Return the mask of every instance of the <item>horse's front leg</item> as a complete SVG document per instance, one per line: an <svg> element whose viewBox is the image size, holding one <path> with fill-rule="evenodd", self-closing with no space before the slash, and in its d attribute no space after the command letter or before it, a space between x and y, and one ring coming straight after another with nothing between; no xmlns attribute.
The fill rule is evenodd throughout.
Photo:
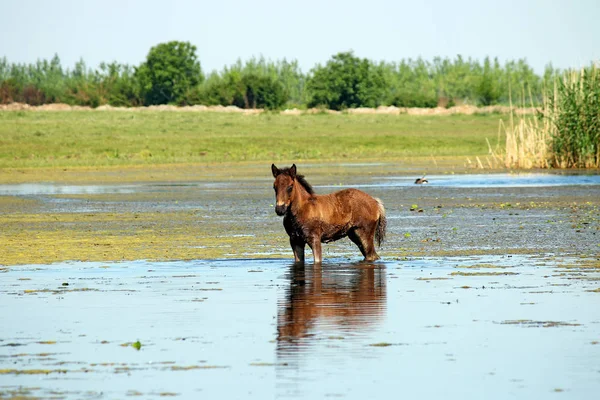
<svg viewBox="0 0 600 400"><path fill-rule="evenodd" d="M304 263L305 257L305 242L297 240L290 238L290 244L293 251L295 262L296 263Z"/></svg>
<svg viewBox="0 0 600 400"><path fill-rule="evenodd" d="M309 242L309 246L311 247L313 254L314 264L321 264L322 260L322 251L320 238L315 238Z"/></svg>

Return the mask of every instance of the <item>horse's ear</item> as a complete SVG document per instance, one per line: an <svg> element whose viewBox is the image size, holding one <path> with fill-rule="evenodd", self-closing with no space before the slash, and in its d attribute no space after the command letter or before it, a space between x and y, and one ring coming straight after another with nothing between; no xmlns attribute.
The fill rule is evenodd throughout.
<svg viewBox="0 0 600 400"><path fill-rule="evenodd" d="M272 164L272 173L275 178L280 174L280 170L274 165L276 164Z"/></svg>
<svg viewBox="0 0 600 400"><path fill-rule="evenodd" d="M289 171L290 176L293 178L297 177L296 176L297 168L296 170L296 166L297 165L293 164Z"/></svg>

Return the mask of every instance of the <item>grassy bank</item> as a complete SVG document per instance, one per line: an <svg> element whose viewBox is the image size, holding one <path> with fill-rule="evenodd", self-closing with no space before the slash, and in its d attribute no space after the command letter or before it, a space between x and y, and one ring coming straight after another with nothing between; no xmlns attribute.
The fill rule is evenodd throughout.
<svg viewBox="0 0 600 400"><path fill-rule="evenodd" d="M281 115L277 114L243 115L226 113L190 113L147 111L140 112L102 111L38 112L12 111L0 113L0 168L55 168L78 167L142 166L167 164L302 161L322 162L329 161L395 161L415 157L465 158L485 155L488 151L486 137L496 146L499 115L482 115L421 116L405 115Z"/></svg>

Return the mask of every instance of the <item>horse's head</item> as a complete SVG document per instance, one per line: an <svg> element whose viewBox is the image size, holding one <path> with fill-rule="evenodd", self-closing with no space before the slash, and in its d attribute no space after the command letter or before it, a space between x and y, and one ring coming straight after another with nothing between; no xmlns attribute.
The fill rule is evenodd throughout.
<svg viewBox="0 0 600 400"><path fill-rule="evenodd" d="M272 163L272 172L275 179L273 186L276 197L276 205L275 210L276 214L281 216L284 215L291 202L296 178L296 167L294 163L290 168L279 169Z"/></svg>

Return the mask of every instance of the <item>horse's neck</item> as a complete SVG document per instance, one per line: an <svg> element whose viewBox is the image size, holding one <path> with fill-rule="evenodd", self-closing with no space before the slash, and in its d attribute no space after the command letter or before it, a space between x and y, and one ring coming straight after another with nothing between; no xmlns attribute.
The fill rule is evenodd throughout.
<svg viewBox="0 0 600 400"><path fill-rule="evenodd" d="M308 202L310 198L314 196L309 193L299 182L296 182L296 190L295 195L292 200L291 208L294 213L296 213Z"/></svg>

